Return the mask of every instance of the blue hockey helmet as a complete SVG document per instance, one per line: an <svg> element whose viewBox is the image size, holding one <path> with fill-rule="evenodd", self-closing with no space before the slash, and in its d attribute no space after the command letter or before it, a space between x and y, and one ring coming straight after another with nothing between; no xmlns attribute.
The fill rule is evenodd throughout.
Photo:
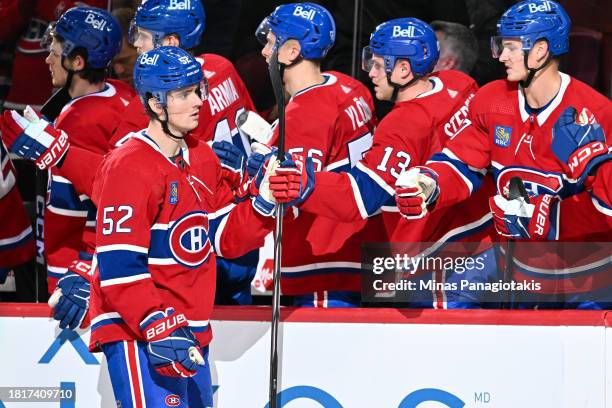
<svg viewBox="0 0 612 408"><path fill-rule="evenodd" d="M439 44L431 26L416 18L398 18L379 24L371 35L369 45L362 50L362 67L367 73L371 70L373 62L372 58L374 54L383 58L385 71L389 75L393 70L398 59L407 59L415 76L423 76L429 74L437 63L439 56Z"/></svg>
<svg viewBox="0 0 612 408"><path fill-rule="evenodd" d="M64 40L62 48L62 56L66 58L75 48L84 48L87 53L86 63L90 67L96 69L108 67L111 61L121 49L122 43L122 32L119 24L113 15L103 9L91 7L74 7L63 13L56 23L50 24L43 39L43 46L49 46L53 36L58 35Z"/></svg>
<svg viewBox="0 0 612 408"><path fill-rule="evenodd" d="M493 57L498 58L502 51L502 40L514 38L521 41L523 50L528 52L538 40L547 40L551 56L558 56L569 51L569 34L571 26L571 20L563 8L556 2L549 0L530 0L517 3L504 12L497 24L498 35L491 38L491 46Z"/></svg>
<svg viewBox="0 0 612 408"><path fill-rule="evenodd" d="M134 85L145 106L147 106L146 99L152 96L163 106L167 106L167 93L172 91L200 83L201 98L206 99L208 92L206 80L203 75L200 63L186 51L177 47L163 46L139 55L134 68Z"/></svg>
<svg viewBox="0 0 612 408"><path fill-rule="evenodd" d="M147 0L137 9L134 19L130 28L130 42L133 44L136 38L136 26L152 32L154 47L160 46L163 38L171 34L176 34L179 38L181 48L190 49L199 45L202 34L205 28L205 12L201 0Z"/></svg>
<svg viewBox="0 0 612 408"><path fill-rule="evenodd" d="M272 31L276 37L276 44L280 46L290 39L298 40L301 48L301 55L306 59L316 59L323 58L334 44L336 33L335 22L330 12L320 5L312 3L292 3L278 6L270 15L264 19L256 31L256 37L265 45L268 31Z"/></svg>

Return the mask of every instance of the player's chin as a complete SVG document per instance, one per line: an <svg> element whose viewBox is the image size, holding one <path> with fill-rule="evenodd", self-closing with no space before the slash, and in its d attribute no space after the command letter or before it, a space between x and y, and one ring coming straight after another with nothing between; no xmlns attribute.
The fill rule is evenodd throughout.
<svg viewBox="0 0 612 408"><path fill-rule="evenodd" d="M196 129L199 123L198 118L198 117L195 118L191 117L186 126L186 131L190 131Z"/></svg>

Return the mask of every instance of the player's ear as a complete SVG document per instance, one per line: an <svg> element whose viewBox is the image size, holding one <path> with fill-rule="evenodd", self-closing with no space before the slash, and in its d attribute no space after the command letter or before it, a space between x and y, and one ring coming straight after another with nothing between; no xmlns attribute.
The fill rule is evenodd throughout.
<svg viewBox="0 0 612 408"><path fill-rule="evenodd" d="M172 34L165 37L164 38L162 42L162 45L169 46L180 47L180 42L179 37L174 34Z"/></svg>
<svg viewBox="0 0 612 408"><path fill-rule="evenodd" d="M72 71L80 71L84 69L86 65L86 61L84 57L80 54L77 54L73 56L75 57L70 58L66 58L67 62L67 64Z"/></svg>
<svg viewBox="0 0 612 408"><path fill-rule="evenodd" d="M295 40L291 39L282 44L286 51L286 56L287 62L291 63L299 58L301 51L301 47L299 42ZM280 61L283 62L285 61Z"/></svg>
<svg viewBox="0 0 612 408"><path fill-rule="evenodd" d="M163 108L159 102L153 97L150 97L147 102L149 107L153 112L159 116L163 113Z"/></svg>
<svg viewBox="0 0 612 408"><path fill-rule="evenodd" d="M401 60L400 59L397 65L397 69L399 72L400 78L403 80L407 79L410 75L412 71L411 72L411 67L409 61L405 60Z"/></svg>
<svg viewBox="0 0 612 408"><path fill-rule="evenodd" d="M538 40L534 45L533 49L535 53L535 57L539 60L543 60L547 57L549 50L548 42L545 40Z"/></svg>
<svg viewBox="0 0 612 408"><path fill-rule="evenodd" d="M445 71L446 70L454 69L458 64L457 58L453 56L447 56L443 62L442 67Z"/></svg>

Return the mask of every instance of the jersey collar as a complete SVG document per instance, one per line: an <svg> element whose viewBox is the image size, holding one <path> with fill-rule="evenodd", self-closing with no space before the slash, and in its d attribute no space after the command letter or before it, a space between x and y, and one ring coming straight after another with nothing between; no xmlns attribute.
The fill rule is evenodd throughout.
<svg viewBox="0 0 612 408"><path fill-rule="evenodd" d="M429 76L429 80L432 84L433 85L431 90L425 92L418 95L415 99L418 98L423 98L431 95L441 91L443 88L443 84L440 78L433 76Z"/></svg>
<svg viewBox="0 0 612 408"><path fill-rule="evenodd" d="M324 81L320 84L318 84L311 86L299 91L293 95L291 99L293 99L299 95L303 94L314 89L318 88L335 84L337 82L337 78L333 75L328 73L323 73L322 76L324 77Z"/></svg>
<svg viewBox="0 0 612 408"><path fill-rule="evenodd" d="M140 131L135 133L134 133L132 137L142 141L158 152L160 154L170 163L175 166L177 165L162 152L159 146L151 137L146 134L144 129ZM189 156L189 150L184 140L179 141L180 151L177 155L181 155L186 162L190 165Z"/></svg>
<svg viewBox="0 0 612 408"><path fill-rule="evenodd" d="M542 126L552 113L560 104L563 99L566 90L569 85L571 78L566 74L559 72L561 79L561 83L559 91L557 94L549 104L548 107L541 112L536 117L539 126ZM523 93L521 85L518 86L518 102L521 118L523 122L528 121L529 115L525 108L526 101Z"/></svg>
<svg viewBox="0 0 612 408"><path fill-rule="evenodd" d="M97 92L92 93L80 96L75 98L71 100L63 107L61 112L63 112L67 109L73 104L77 101L89 97L93 96L102 97L108 98L113 96L117 93L115 87L111 84L105 81L105 85L103 89Z"/></svg>

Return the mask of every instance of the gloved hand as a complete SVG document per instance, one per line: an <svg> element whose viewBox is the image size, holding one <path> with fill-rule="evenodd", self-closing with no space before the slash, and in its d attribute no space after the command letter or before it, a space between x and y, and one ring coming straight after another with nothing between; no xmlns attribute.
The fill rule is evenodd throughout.
<svg viewBox="0 0 612 408"><path fill-rule="evenodd" d="M43 170L58 164L66 153L70 145L68 137L65 132L54 128L50 123L36 113L29 105L24 111L23 116L13 110L4 112L0 129L2 133L2 139L9 150L22 158L34 161L38 168Z"/></svg>
<svg viewBox="0 0 612 408"><path fill-rule="evenodd" d="M212 149L219 158L222 169L223 176L234 189L239 186L244 182L246 162L246 157L242 151L231 143L224 141L212 143Z"/></svg>
<svg viewBox="0 0 612 408"><path fill-rule="evenodd" d="M265 156L271 153L275 153L277 148L273 148L261 143L255 142L251 144L251 149L252 153L247 160L247 172L250 178L255 176L261 167L264 162Z"/></svg>
<svg viewBox="0 0 612 408"><path fill-rule="evenodd" d="M314 164L310 156L305 159L303 155L293 154L289 160L283 161L270 178L270 188L277 203L284 203L290 206L298 205L305 201L312 192L314 188L315 175Z"/></svg>
<svg viewBox="0 0 612 408"><path fill-rule="evenodd" d="M426 216L429 208L434 206L440 191L437 182L437 173L433 170L424 166L415 166L404 172L402 172L396 181L396 202L401 215L407 219L419 219Z"/></svg>
<svg viewBox="0 0 612 408"><path fill-rule="evenodd" d="M48 303L54 310L53 318L59 321L59 327L63 329L68 328L72 330L89 326L89 322L88 313L89 309L90 287L89 274L91 267L91 256L85 256L81 255L81 259L75 260L69 268L67 273L58 281L56 289L49 299Z"/></svg>
<svg viewBox="0 0 612 408"><path fill-rule="evenodd" d="M157 311L149 315L139 324L143 337L148 343L146 349L151 363L159 374L172 377L191 377L196 374L199 366L205 364L201 353L199 344L195 337L188 327L188 321L184 314L175 312L171 307L163 311Z"/></svg>
<svg viewBox="0 0 612 408"><path fill-rule="evenodd" d="M269 179L274 173L279 164L275 154L270 153L264 157L264 163L253 178L249 187L249 191L254 209L264 216L273 216L277 203L272 194L272 192L269 187Z"/></svg>
<svg viewBox="0 0 612 408"><path fill-rule="evenodd" d="M561 114L553 127L552 150L556 157L562 162L568 165L570 172L570 177L582 182L593 168L603 161L612 159L612 154L609 153L604 132L591 113L584 108L580 114L572 107L568 107Z"/></svg>
<svg viewBox="0 0 612 408"><path fill-rule="evenodd" d="M493 215L494 224L497 231L500 235L517 239L546 240L555 240L558 227L558 222L557 211L558 201L555 197L551 195L529 196L529 201L522 197L511 199L507 199L501 195L497 195L489 199L490 208Z"/></svg>

